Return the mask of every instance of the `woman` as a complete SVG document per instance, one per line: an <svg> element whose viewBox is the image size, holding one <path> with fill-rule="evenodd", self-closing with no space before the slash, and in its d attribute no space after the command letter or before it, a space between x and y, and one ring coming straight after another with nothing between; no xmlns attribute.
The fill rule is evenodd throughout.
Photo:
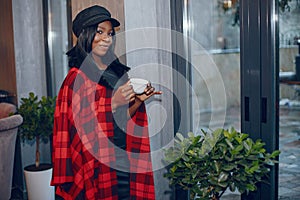
<svg viewBox="0 0 300 200"><path fill-rule="evenodd" d="M147 126L147 119L144 102L153 95L161 93L148 84L143 94L138 95L134 93L127 74L129 68L119 62L114 53L115 28L121 24L112 17L108 10L100 6L92 6L81 11L74 19L72 29L77 38L77 43L68 53L70 70L62 85L57 98L54 123L53 138L53 151L52 155L53 165L53 174L51 184L56 186L56 196L65 199L137 199L155 199L154 185L150 154L150 147Z"/></svg>

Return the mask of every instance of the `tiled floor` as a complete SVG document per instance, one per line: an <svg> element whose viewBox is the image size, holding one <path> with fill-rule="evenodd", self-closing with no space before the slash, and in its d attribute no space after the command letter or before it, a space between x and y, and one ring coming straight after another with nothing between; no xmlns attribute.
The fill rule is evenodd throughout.
<svg viewBox="0 0 300 200"><path fill-rule="evenodd" d="M280 133L279 146L281 153L279 160L279 200L300 200L300 139L300 107L287 107L285 108L281 108L280 113Z"/></svg>

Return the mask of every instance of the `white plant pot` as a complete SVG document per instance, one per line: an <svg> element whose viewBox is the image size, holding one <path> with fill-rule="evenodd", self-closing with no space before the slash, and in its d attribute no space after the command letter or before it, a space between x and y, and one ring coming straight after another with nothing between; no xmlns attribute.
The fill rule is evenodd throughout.
<svg viewBox="0 0 300 200"><path fill-rule="evenodd" d="M26 186L28 196L28 200L54 200L55 198L55 191L54 186L50 186L50 184L52 173L52 168L41 171L30 171L25 168L24 171Z"/></svg>

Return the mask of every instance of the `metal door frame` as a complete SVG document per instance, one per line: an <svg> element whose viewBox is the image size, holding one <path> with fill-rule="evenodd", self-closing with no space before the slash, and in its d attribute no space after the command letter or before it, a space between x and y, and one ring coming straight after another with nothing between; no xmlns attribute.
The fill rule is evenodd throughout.
<svg viewBox="0 0 300 200"><path fill-rule="evenodd" d="M269 152L273 151L279 147L279 110L278 101L279 97L278 93L279 81L279 66L278 61L279 57L278 32L278 8L277 1L273 0L242 0L240 3L240 39L241 43L240 47L241 73L241 126L242 132L249 134L252 139L262 139L266 144L265 148ZM278 164L271 169L269 184L259 184L258 190L248 195L242 195L242 199L271 200L278 199Z"/></svg>

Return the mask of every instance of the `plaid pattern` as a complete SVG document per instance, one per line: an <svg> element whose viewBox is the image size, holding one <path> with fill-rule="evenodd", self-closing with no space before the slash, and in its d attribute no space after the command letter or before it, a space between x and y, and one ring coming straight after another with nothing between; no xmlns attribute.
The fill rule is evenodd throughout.
<svg viewBox="0 0 300 200"><path fill-rule="evenodd" d="M54 120L53 139L53 150L52 154L53 170L51 185L57 186L56 194L67 200L81 200L85 199L92 200L102 199L107 200L118 200L116 171L111 167L115 165L114 145L112 142L114 134L113 131L113 115L111 111L111 102L112 90L105 87L88 78L84 72L76 68L72 68L65 79L57 98ZM135 200L150 200L155 199L154 185L152 167L150 153L150 144L148 134L146 109L143 104L133 117L127 122L127 133L126 137L128 158L130 162L130 199Z"/></svg>

